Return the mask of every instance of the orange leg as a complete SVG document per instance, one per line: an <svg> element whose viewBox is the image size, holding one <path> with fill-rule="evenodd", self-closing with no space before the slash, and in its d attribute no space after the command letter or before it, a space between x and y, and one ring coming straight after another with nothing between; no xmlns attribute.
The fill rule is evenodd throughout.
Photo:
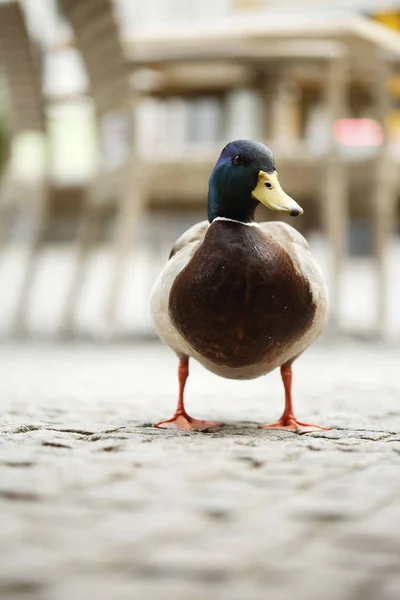
<svg viewBox="0 0 400 600"><path fill-rule="evenodd" d="M188 359L182 359L179 363L178 371L179 385L179 393L178 402L175 414L171 419L157 423L156 427L161 428L194 431L192 430L201 431L220 426L220 423L206 421L202 420L194 419L186 413L184 405L184 389L189 372Z"/></svg>
<svg viewBox="0 0 400 600"><path fill-rule="evenodd" d="M275 423L261 426L262 428L266 428L291 431L299 434L304 433L323 430L327 430L327 428L298 421L294 416L291 389L292 391L292 369L290 365L283 365L281 368L281 374L285 390L285 408L281 418Z"/></svg>

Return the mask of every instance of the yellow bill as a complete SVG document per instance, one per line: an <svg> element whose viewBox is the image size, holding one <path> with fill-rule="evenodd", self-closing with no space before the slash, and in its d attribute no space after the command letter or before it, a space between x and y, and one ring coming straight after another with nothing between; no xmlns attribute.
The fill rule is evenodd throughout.
<svg viewBox="0 0 400 600"><path fill-rule="evenodd" d="M251 195L261 203L272 210L287 212L292 216L298 216L303 214L303 210L298 203L285 193L281 187L278 178L277 172L269 173L260 170L257 184Z"/></svg>

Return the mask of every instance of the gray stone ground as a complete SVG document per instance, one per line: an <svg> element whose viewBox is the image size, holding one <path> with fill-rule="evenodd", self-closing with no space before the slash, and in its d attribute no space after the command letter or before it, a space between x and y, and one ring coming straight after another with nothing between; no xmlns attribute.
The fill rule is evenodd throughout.
<svg viewBox="0 0 400 600"><path fill-rule="evenodd" d="M193 365L187 391L187 405L192 416L223 420L226 425L215 433L176 433L152 429L151 422L171 416L176 397L175 358L157 344L107 346L73 345L7 344L0 347L0 599L39 600L226 600L398 600L400 596L400 407L399 348L344 340L322 340L300 359L295 368L295 392L298 417L333 426L329 432L301 435L256 429L256 424L277 419L283 407L283 395L278 373L252 382L224 381Z"/></svg>

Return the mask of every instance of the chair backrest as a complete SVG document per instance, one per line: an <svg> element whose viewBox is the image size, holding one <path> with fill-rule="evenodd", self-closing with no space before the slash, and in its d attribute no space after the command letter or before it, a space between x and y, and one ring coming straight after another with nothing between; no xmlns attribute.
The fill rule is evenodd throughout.
<svg viewBox="0 0 400 600"><path fill-rule="evenodd" d="M12 133L16 134L26 131L36 131L43 132L45 128L44 109L41 81L41 66L31 42L22 10L19 2L14 0L4 3L0 3L0 62L3 67L6 78L8 91L10 96L11 126Z"/></svg>
<svg viewBox="0 0 400 600"><path fill-rule="evenodd" d="M129 66L123 51L113 0L58 0L61 8L72 27L76 46L86 67L88 77L97 112L99 116L128 106L130 101Z"/></svg>

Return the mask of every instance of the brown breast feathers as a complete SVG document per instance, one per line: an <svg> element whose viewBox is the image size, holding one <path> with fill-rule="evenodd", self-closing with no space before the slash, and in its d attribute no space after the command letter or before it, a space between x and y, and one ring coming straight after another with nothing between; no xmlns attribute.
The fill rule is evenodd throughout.
<svg viewBox="0 0 400 600"><path fill-rule="evenodd" d="M289 256L279 244L264 234L259 228L228 221L216 221L210 227L202 244L188 264L177 277L172 287L169 302L170 316L175 326L194 349L204 357L214 363L230 367L246 366L279 356L288 345L300 337L312 322L315 312L309 282L296 271Z"/></svg>

